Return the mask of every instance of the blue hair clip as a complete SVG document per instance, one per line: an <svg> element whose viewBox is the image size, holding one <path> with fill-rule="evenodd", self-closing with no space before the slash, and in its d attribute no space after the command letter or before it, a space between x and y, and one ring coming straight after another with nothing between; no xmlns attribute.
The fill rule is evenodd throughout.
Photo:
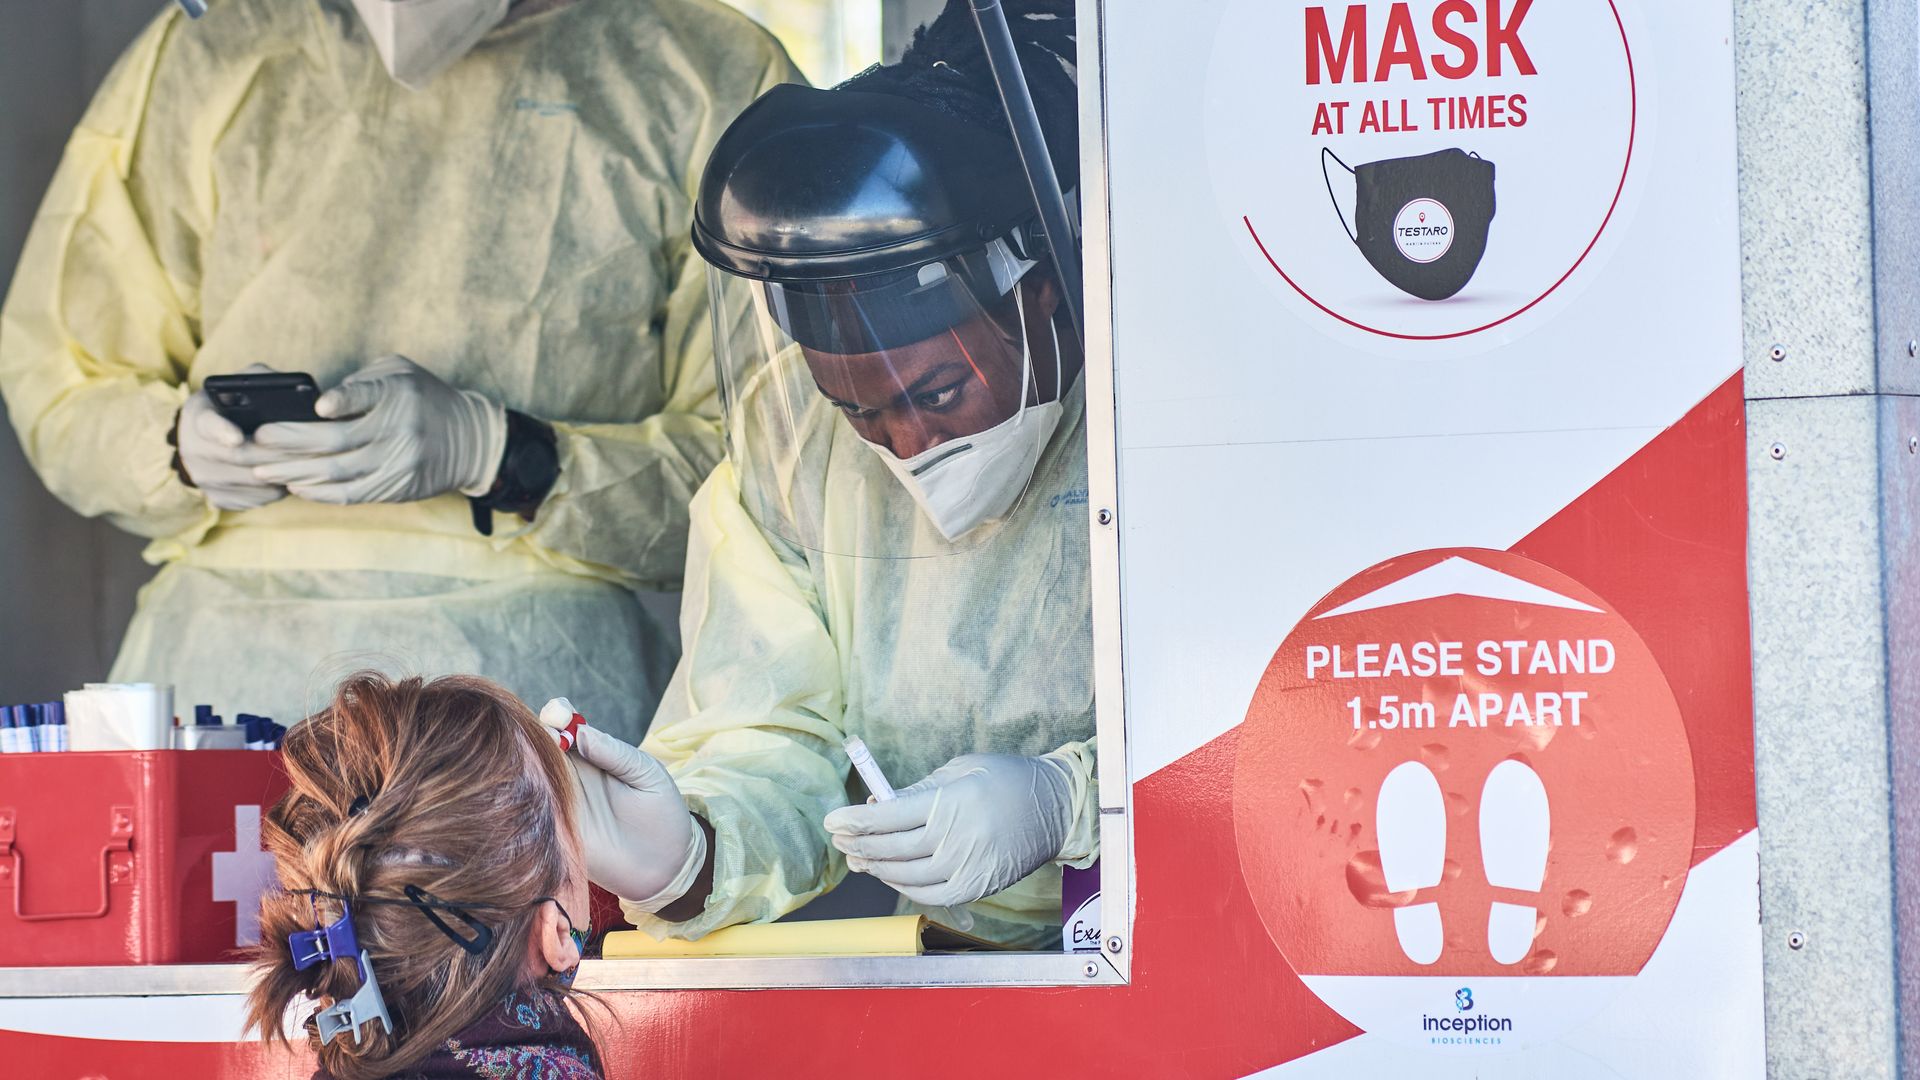
<svg viewBox="0 0 1920 1080"><path fill-rule="evenodd" d="M352 923L352 911L347 901L341 900L342 913L338 920L329 926L321 927L316 897L309 892L309 898L314 910L315 929L310 931L296 931L287 936L295 970L305 970L316 964L364 954L359 945Z"/></svg>
<svg viewBox="0 0 1920 1080"><path fill-rule="evenodd" d="M205 0L178 0L179 4L190 18L197 19L204 15L207 9Z"/></svg>
<svg viewBox="0 0 1920 1080"><path fill-rule="evenodd" d="M357 958L363 986L350 998L318 1011L314 1016L322 1045L326 1045L339 1033L351 1030L357 1045L363 1041L361 1025L377 1019L387 1034L391 1035L393 1027L387 1007L374 975L369 956L365 950L361 950Z"/></svg>
<svg viewBox="0 0 1920 1080"><path fill-rule="evenodd" d="M359 946L353 926L350 902L343 897L333 897L341 903L342 914L332 925L321 927L317 901L321 893L316 890L298 890L307 894L314 914L315 930L289 933L288 941L295 969L305 970L319 963L348 958L356 959L362 985L351 998L317 1011L314 1016L323 1046L341 1032L352 1030L356 1044L363 1041L361 1026L377 1019L389 1035L393 1029L390 1015L374 974L368 952Z"/></svg>

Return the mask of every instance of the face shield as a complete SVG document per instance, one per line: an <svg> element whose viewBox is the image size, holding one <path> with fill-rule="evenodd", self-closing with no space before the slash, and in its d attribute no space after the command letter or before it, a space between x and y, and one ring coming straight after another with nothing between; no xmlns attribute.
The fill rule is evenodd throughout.
<svg viewBox="0 0 1920 1080"><path fill-rule="evenodd" d="M1028 262L1001 239L979 251L923 263L910 270L831 281L771 282L710 270L718 365L730 456L739 474L745 508L762 528L808 550L861 557L918 558L964 551L990 538L1015 513L1061 417L1061 358L1050 306Z"/></svg>

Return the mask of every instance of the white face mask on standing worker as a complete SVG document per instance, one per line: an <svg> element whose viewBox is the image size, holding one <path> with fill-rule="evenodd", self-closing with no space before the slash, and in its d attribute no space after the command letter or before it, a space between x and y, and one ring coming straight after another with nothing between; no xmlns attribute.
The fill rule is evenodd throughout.
<svg viewBox="0 0 1920 1080"><path fill-rule="evenodd" d="M511 0L353 0L353 5L361 17L387 70L395 80L415 91L423 88L430 80L461 57L506 16Z"/></svg>

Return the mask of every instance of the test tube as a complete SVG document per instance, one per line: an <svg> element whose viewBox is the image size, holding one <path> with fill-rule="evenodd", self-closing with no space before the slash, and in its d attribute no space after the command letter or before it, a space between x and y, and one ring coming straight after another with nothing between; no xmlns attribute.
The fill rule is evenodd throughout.
<svg viewBox="0 0 1920 1080"><path fill-rule="evenodd" d="M849 736L843 744L851 762L877 802L891 801L896 798L895 791L881 770L864 741L857 736Z"/></svg>
<svg viewBox="0 0 1920 1080"><path fill-rule="evenodd" d="M28 753L36 750L36 719L32 707L25 705L14 705L7 710L10 718L9 725L11 729L11 753Z"/></svg>
<svg viewBox="0 0 1920 1080"><path fill-rule="evenodd" d="M44 725L43 736L49 744L42 748L56 752L64 752L69 749L68 734L64 701L53 701L42 705Z"/></svg>

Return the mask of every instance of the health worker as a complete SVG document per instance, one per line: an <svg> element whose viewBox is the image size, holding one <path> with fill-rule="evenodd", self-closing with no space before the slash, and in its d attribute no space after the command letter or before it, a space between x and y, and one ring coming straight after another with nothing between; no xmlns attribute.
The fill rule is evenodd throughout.
<svg viewBox="0 0 1920 1080"><path fill-rule="evenodd" d="M870 71L831 91L778 86L748 109L720 140L700 186L694 244L711 263L717 316L751 352L725 364L729 454L694 499L682 623L685 651L642 750L588 737L580 747L611 781L587 784L588 858L594 879L626 898L628 915L653 934L695 938L728 924L775 919L837 885L849 868L872 874L902 893L902 903L1007 945L1058 948L1062 865L1089 866L1098 851L1082 361L1041 236L1034 204L966 0L954 0L897 65ZM1030 85L1061 175L1075 175L1072 3L1049 0L1007 5ZM897 800L869 805L841 744L857 734L901 790Z"/></svg>
<svg viewBox="0 0 1920 1080"><path fill-rule="evenodd" d="M0 320L0 389L28 458L50 490L76 510L152 539L145 556L162 567L143 592L110 677L177 684L177 701L304 717L330 685L316 665L331 654L393 656L420 673L481 672L536 700L561 681L616 732L640 734L671 660L633 590L674 586L683 567L687 501L722 453L704 265L687 244L693 192L714 139L757 94L796 75L780 46L744 17L712 0L211 0L198 20L170 8L119 59L72 138L30 233ZM320 388L315 422L268 424L247 438L200 389L208 375L268 370L311 373Z"/></svg>

